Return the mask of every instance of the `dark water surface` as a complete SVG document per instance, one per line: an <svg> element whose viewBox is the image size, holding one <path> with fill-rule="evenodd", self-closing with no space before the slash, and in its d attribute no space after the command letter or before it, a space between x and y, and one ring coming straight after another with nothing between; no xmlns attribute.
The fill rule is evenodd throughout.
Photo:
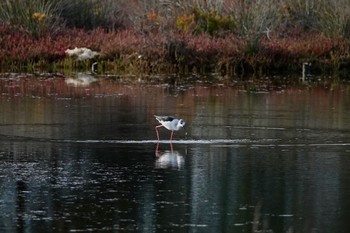
<svg viewBox="0 0 350 233"><path fill-rule="evenodd" d="M114 79L95 80L91 83L80 83L60 77L20 77L16 75L7 75L0 79L0 232L287 232L322 232L345 233L350 231L350 89L344 85L333 87L291 87L283 90L245 91L235 86L219 85L213 87L197 84L191 86L167 85L126 84ZM169 145L170 132L160 128L161 143L157 152L154 114L182 116L187 122L186 131L175 132L173 144Z"/></svg>

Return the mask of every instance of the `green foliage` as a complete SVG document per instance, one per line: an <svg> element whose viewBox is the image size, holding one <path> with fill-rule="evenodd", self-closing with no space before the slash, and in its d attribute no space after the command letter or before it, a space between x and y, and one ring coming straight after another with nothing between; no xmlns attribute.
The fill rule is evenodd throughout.
<svg viewBox="0 0 350 233"><path fill-rule="evenodd" d="M176 21L177 27L180 31L185 32L185 33L190 32L192 33L196 25L195 18L194 14L187 14L185 15L184 15L177 17Z"/></svg>
<svg viewBox="0 0 350 233"><path fill-rule="evenodd" d="M219 14L216 10L212 10L208 12L204 11L197 7L194 9L193 13L180 16L177 19L177 26L180 31L187 32L191 32L197 34L206 33L212 36L217 36L225 33L226 32L232 32L236 26L234 20L230 16Z"/></svg>
<svg viewBox="0 0 350 233"><path fill-rule="evenodd" d="M59 21L56 16L57 10L56 5L50 1L40 0L35 1L33 0L8 0L0 2L0 21L21 27L25 29L35 36L39 36L45 33L49 32L53 32L58 29Z"/></svg>

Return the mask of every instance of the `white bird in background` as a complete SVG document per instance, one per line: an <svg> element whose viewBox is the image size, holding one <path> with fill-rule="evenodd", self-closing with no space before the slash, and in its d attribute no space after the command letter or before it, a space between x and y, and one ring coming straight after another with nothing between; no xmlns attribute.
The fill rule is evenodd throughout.
<svg viewBox="0 0 350 233"><path fill-rule="evenodd" d="M154 115L155 117L161 125L156 126L155 128L157 136L158 142L160 141L159 137L158 128L160 127L164 127L169 130L171 130L170 143L172 142L173 132L176 131L177 131L184 127L186 123L185 122L183 119L178 119L174 117L170 116L158 116Z"/></svg>

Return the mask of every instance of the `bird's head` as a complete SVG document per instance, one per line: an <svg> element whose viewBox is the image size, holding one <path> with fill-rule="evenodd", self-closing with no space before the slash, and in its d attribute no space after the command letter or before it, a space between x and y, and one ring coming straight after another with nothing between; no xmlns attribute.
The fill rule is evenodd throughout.
<svg viewBox="0 0 350 233"><path fill-rule="evenodd" d="M178 123L178 127L182 127L183 128L185 126L186 122L182 119L180 119Z"/></svg>

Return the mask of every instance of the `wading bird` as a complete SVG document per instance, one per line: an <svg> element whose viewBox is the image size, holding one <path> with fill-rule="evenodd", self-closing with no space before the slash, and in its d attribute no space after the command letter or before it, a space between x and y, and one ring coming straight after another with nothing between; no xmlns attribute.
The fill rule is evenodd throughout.
<svg viewBox="0 0 350 233"><path fill-rule="evenodd" d="M160 141L159 137L158 128L160 127L164 127L169 130L171 131L170 142L170 143L172 142L173 132L176 131L177 131L184 127L186 123L185 122L183 119L178 119L174 117L170 116L158 116L154 115L155 117L161 125L156 126L155 128L157 136L158 142Z"/></svg>

